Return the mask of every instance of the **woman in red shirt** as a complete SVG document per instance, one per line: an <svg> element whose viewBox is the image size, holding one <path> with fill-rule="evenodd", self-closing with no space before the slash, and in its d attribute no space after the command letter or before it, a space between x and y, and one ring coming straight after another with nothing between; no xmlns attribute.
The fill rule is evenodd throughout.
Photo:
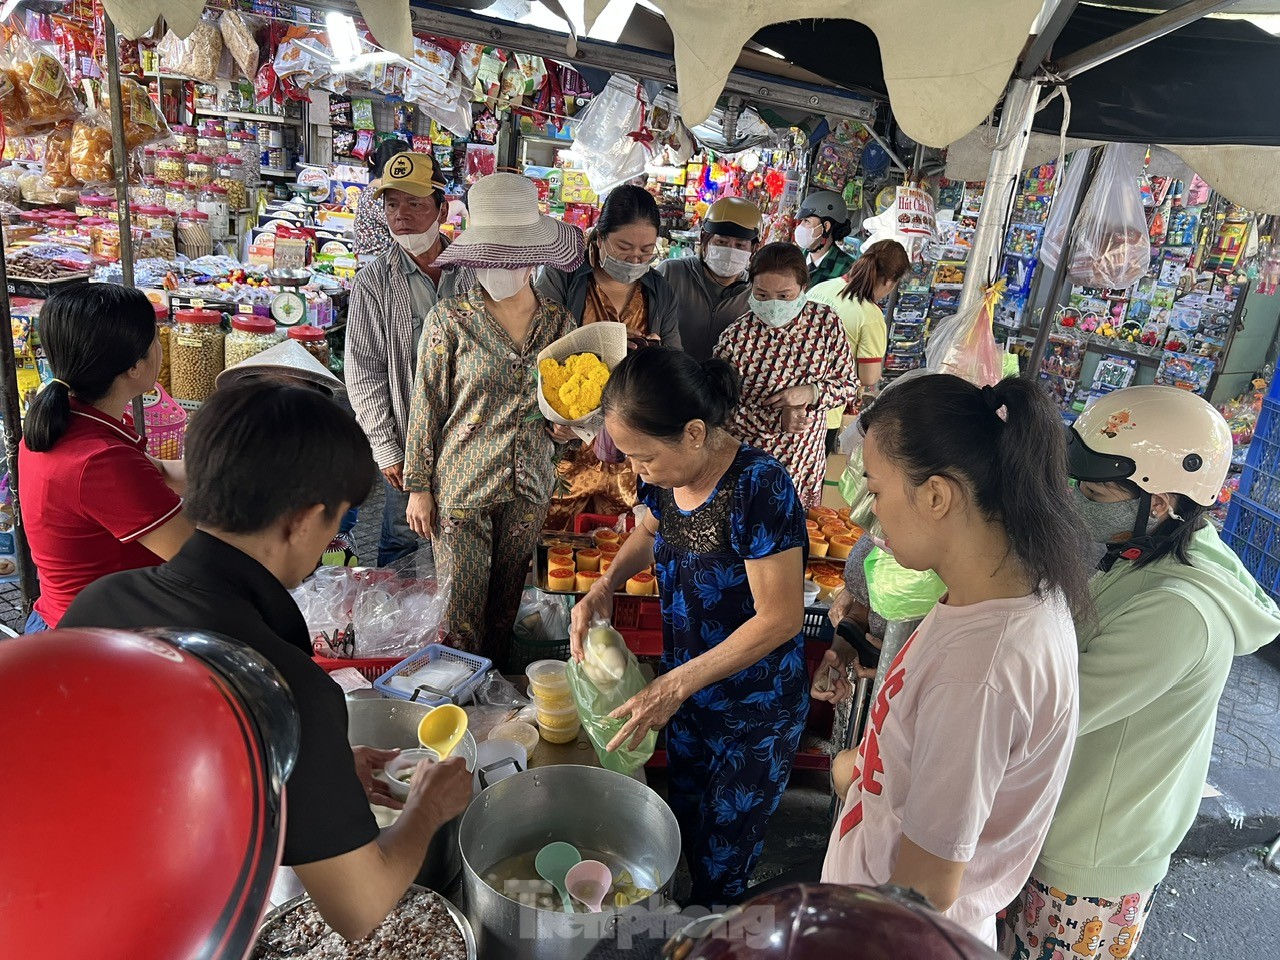
<svg viewBox="0 0 1280 960"><path fill-rule="evenodd" d="M146 455L144 442L122 418L133 399L154 388L162 357L153 307L141 290L109 284L88 284L57 293L45 302L36 327L54 376L29 405L18 455L18 491L26 532L41 582L41 595L27 624L27 633L55 627L72 601L86 585L109 573L157 564L173 556L194 530L181 511L185 474L181 461L158 461Z"/></svg>

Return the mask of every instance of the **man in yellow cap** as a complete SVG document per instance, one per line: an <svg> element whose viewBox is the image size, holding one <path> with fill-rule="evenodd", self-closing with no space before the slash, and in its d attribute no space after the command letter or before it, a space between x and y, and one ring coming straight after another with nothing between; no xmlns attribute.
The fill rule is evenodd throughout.
<svg viewBox="0 0 1280 960"><path fill-rule="evenodd" d="M750 288L747 278L747 268L752 254L758 245L762 214L755 205L740 197L724 197L711 204L702 222L698 256L665 261L654 268L671 284L677 298L681 341L684 350L700 361L709 359L720 335L731 323L748 312L747 300Z"/></svg>
<svg viewBox="0 0 1280 960"><path fill-rule="evenodd" d="M390 157L372 197L383 203L393 245L357 273L348 311L345 368L347 391L355 416L369 438L377 464L385 479L385 499L377 565L385 566L417 550L420 541L406 522L407 495L403 483L404 450L419 343L425 318L438 301L470 287L468 271L443 272L433 263L448 243L439 231L447 216L444 178L429 154L406 152Z"/></svg>

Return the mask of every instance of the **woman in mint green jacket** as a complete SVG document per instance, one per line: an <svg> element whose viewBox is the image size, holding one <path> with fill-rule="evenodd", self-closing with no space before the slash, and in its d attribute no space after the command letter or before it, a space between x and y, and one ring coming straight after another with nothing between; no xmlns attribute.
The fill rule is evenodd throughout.
<svg viewBox="0 0 1280 960"><path fill-rule="evenodd" d="M1090 582L1097 613L1091 621L1078 623L1080 719L1074 754L1052 826L1027 886L1008 912L1000 948L1013 959L1123 960L1133 955L1155 892L1197 812L1209 763L1218 703L1235 656L1251 653L1280 635L1280 613L1205 518L1226 480L1232 449L1229 427L1210 404L1193 394L1170 387L1144 386L1121 390L1098 399L1077 420L1071 432L1071 466L1081 510L1097 547L1099 571Z"/></svg>

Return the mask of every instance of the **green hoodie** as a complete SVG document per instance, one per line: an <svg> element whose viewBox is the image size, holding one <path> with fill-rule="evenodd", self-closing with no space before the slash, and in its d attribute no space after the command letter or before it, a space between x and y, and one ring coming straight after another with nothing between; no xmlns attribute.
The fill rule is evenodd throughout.
<svg viewBox="0 0 1280 960"><path fill-rule="evenodd" d="M1251 653L1280 635L1280 611L1208 524L1191 539L1189 567L1168 556L1140 569L1123 560L1091 581L1097 618L1078 625L1080 710L1078 737L1061 799L1034 874L1039 881L1073 895L1113 899L1153 887L1165 877L1171 856L1194 822L1208 770L1218 703L1235 656Z"/></svg>

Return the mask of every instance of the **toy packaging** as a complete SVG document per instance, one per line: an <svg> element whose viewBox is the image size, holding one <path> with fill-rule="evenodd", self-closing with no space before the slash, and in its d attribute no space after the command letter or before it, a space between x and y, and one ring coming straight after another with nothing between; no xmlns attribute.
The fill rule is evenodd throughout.
<svg viewBox="0 0 1280 960"><path fill-rule="evenodd" d="M1191 391L1200 395L1205 395L1212 380L1217 365L1213 359L1174 352L1166 350L1156 374L1156 384L1168 385Z"/></svg>
<svg viewBox="0 0 1280 960"><path fill-rule="evenodd" d="M1135 358L1107 355L1101 359L1094 374L1091 387L1092 392L1095 397L1131 386L1137 371L1137 362Z"/></svg>

